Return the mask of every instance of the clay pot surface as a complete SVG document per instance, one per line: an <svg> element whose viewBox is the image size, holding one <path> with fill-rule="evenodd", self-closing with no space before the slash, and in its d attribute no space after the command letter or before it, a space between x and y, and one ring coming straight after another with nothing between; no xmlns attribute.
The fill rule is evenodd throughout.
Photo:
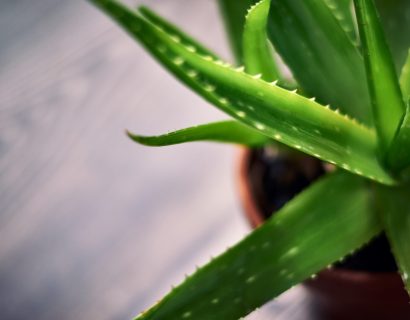
<svg viewBox="0 0 410 320"><path fill-rule="evenodd" d="M322 270L315 279L308 280L302 284L308 289L312 308L315 315L314 319L341 320L410 320L410 308L409 297L404 289L404 285L399 275L394 272L367 272L336 268ZM244 148L240 149L237 176L241 202L247 219L251 226L255 228L264 222L265 216L259 208L249 177L251 165L251 149Z"/></svg>

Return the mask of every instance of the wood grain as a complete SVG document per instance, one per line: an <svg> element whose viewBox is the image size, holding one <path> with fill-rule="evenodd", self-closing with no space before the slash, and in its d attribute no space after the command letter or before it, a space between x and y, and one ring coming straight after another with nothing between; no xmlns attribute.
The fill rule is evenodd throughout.
<svg viewBox="0 0 410 320"><path fill-rule="evenodd" d="M165 73L147 54L108 19L85 1L41 0L0 1L0 199L0 319L7 319L113 319L128 319L157 300L187 273L241 238L248 230L237 203L233 175L234 151L232 147L203 143L156 149L137 146L124 135L125 128L141 133L154 134L225 117ZM168 18L177 22L227 59L229 56L214 0L149 1L149 5ZM302 303L305 299L301 288L297 289L252 315L250 319L264 319L276 314L278 319L306 319L294 315L296 309L289 309L289 300Z"/></svg>

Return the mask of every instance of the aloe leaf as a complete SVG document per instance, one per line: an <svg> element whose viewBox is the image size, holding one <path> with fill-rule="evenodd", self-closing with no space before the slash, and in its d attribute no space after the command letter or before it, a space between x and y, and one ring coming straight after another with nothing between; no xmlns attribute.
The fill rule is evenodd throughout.
<svg viewBox="0 0 410 320"><path fill-rule="evenodd" d="M369 191L364 180L344 172L337 172L324 178L296 197L264 224L239 243L189 277L151 309L136 318L140 320L170 319L238 319L295 285L306 279L340 258L355 250L367 242L380 231L380 224L376 215L372 211Z"/></svg>
<svg viewBox="0 0 410 320"><path fill-rule="evenodd" d="M217 55L213 52L207 48L185 33L176 26L167 21L157 14L148 8L144 6L140 6L137 11L146 19L154 24L158 27L166 31L168 34L179 38L180 42L189 48L191 46L195 47L196 52L203 55L207 55L215 59L219 59Z"/></svg>
<svg viewBox="0 0 410 320"><path fill-rule="evenodd" d="M243 39L242 35L244 30L245 18L247 11L257 0L218 0L219 7L225 23L225 27L230 41L232 51L235 57L238 64L243 64L243 42L242 44Z"/></svg>
<svg viewBox="0 0 410 320"><path fill-rule="evenodd" d="M279 72L274 59L272 49L268 40L266 31L270 5L270 0L263 0L252 6L248 12L244 29L243 38L243 56L246 72L250 74L261 74L263 79L267 81L277 80L279 77Z"/></svg>
<svg viewBox="0 0 410 320"><path fill-rule="evenodd" d="M274 0L271 5L268 27L268 34L276 50L291 70L299 85L308 95L317 97L318 101L336 108L368 125L372 124L370 101L366 83L366 76L362 58L356 44L353 44L338 18L338 7L329 8L324 0Z"/></svg>
<svg viewBox="0 0 410 320"><path fill-rule="evenodd" d="M409 148L410 144L410 107L407 103L407 108L395 137L391 145L387 154L387 161L390 168L392 168L394 172L399 172L404 169L410 165L410 152Z"/></svg>
<svg viewBox="0 0 410 320"><path fill-rule="evenodd" d="M394 179L385 171L376 158L377 150L377 141L374 132L351 119L322 106L314 101L282 88L245 73L241 70L234 69L222 61L214 61L212 57L199 55L192 46L188 48L180 43L180 39L169 35L162 29L158 28L114 0L95 0L93 1L107 12L135 38L141 42L147 49L156 58L176 76L204 98L212 103L221 110L247 125L275 140L355 173L386 184L395 184Z"/></svg>
<svg viewBox="0 0 410 320"><path fill-rule="evenodd" d="M227 143L233 143L245 145L252 147L261 146L269 142L269 138L253 129L246 126L236 121L222 121L220 122L212 123L183 129L158 136L145 136L137 135L127 132L128 136L134 141L147 146L166 146L195 141L211 141Z"/></svg>
<svg viewBox="0 0 410 320"><path fill-rule="evenodd" d="M393 139L405 109L398 81L390 51L386 43L382 29L373 0L354 0L361 41L364 52L368 83L370 94L372 100L373 116L382 151L385 152Z"/></svg>
<svg viewBox="0 0 410 320"><path fill-rule="evenodd" d="M404 101L408 101L410 97L410 49L405 63L402 69L400 77L400 85Z"/></svg>
<svg viewBox="0 0 410 320"><path fill-rule="evenodd" d="M376 0L376 4L386 35L387 40L395 61L396 69L400 70L406 58L408 50L410 46L410 39L409 35L410 29L410 0Z"/></svg>
<svg viewBox="0 0 410 320"><path fill-rule="evenodd" d="M381 186L377 186L376 197L378 201L378 205L382 219L383 224L394 255L407 290L410 294L410 280L409 278L410 272L410 204L409 200L410 190L409 186L403 187L385 188Z"/></svg>
<svg viewBox="0 0 410 320"><path fill-rule="evenodd" d="M356 32L355 21L353 17L352 10L352 4L353 4L352 0L323 0L328 7L332 10L333 14L339 22L342 28L350 38L353 43L357 43L358 39L358 36Z"/></svg>

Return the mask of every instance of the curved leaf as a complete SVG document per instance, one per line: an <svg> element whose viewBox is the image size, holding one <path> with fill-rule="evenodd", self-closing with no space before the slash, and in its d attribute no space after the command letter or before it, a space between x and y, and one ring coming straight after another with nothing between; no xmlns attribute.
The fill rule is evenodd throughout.
<svg viewBox="0 0 410 320"><path fill-rule="evenodd" d="M141 42L147 49L155 57L176 76L200 95L231 116L275 140L329 162L336 164L344 169L386 184L395 184L394 179L382 168L377 159L377 142L373 131L340 114L322 106L314 101L279 87L272 83L268 83L245 73L241 70L234 69L222 61L215 61L209 56L203 56L195 53L195 48L182 45L179 40L169 35L162 29L156 27L114 0L94 0L94 2L103 8L135 38Z"/></svg>
<svg viewBox="0 0 410 320"><path fill-rule="evenodd" d="M193 319L197 320L220 319L229 320L238 318L247 314L276 296L324 268L367 242L380 231L379 221L371 209L371 199L365 180L343 172L337 172L323 179L296 197L264 224L239 243L189 277L151 309L136 318L140 320L173 319Z"/></svg>
<svg viewBox="0 0 410 320"><path fill-rule="evenodd" d="M220 122L212 123L183 129L158 136L145 136L137 135L127 132L128 136L134 141L147 146L165 146L178 144L187 142L200 141L210 141L228 143L233 143L245 145L252 147L261 146L269 142L271 140L264 135L236 121L222 121Z"/></svg>
<svg viewBox="0 0 410 320"><path fill-rule="evenodd" d="M272 49L268 40L266 31L270 5L270 0L262 0L250 8L246 20L243 36L243 52L245 69L248 74L261 74L263 79L267 81L273 81L279 79L279 72L274 60Z"/></svg>
<svg viewBox="0 0 410 320"><path fill-rule="evenodd" d="M392 59L391 54L385 40L382 28L379 21L373 0L354 0L361 41L364 52L368 83L370 93L372 101L373 113L373 118L378 134L380 144L383 152L386 152L388 147L393 139L405 109L397 77Z"/></svg>
<svg viewBox="0 0 410 320"><path fill-rule="evenodd" d="M311 96L316 96L320 102L330 105L368 125L372 124L370 101L366 83L365 69L363 65L363 60L358 50L342 27L343 22L338 20L338 6L330 9L324 0L274 0L271 5L268 27L268 34L275 48L289 67L298 83L304 91Z"/></svg>

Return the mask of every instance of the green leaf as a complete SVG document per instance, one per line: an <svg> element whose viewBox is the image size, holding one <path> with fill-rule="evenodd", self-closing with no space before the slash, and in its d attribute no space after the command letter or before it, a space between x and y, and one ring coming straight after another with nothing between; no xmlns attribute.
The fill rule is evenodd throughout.
<svg viewBox="0 0 410 320"><path fill-rule="evenodd" d="M410 145L410 107L408 103L407 108L395 137L388 151L387 156L387 162L390 168L392 168L394 172L399 172L406 168L406 167L410 166L410 149L408 148Z"/></svg>
<svg viewBox="0 0 410 320"><path fill-rule="evenodd" d="M250 8L246 20L243 36L243 52L245 69L248 74L261 74L263 79L267 81L273 81L279 79L279 72L274 60L272 49L268 40L266 30L270 5L270 0L262 0Z"/></svg>
<svg viewBox="0 0 410 320"><path fill-rule="evenodd" d="M385 188L381 186L377 186L376 195L377 203L387 236L391 245L392 250L408 292L410 293L410 281L409 277L410 273L410 205L409 199L410 191L410 187Z"/></svg>
<svg viewBox="0 0 410 320"><path fill-rule="evenodd" d="M371 209L371 199L365 180L343 172L337 172L324 178L296 197L264 224L235 246L199 270L152 308L138 317L139 320L170 319L222 319L226 320L235 319L245 315L295 285L308 278L335 261L363 245L380 231L379 221Z"/></svg>
<svg viewBox="0 0 410 320"><path fill-rule="evenodd" d="M242 70L234 69L222 61L214 61L212 57L195 53L195 47L182 45L179 39L169 35L162 29L156 27L122 5L112 0L93 0L115 19L155 57L176 76L204 98L231 116L275 140L321 159L331 162L347 170L380 182L393 185L395 182L379 163L376 157L377 149L377 141L373 131L340 114L322 106L314 101L282 88L247 74Z"/></svg>
<svg viewBox="0 0 410 320"><path fill-rule="evenodd" d="M358 39L358 35L356 32L355 21L353 17L352 10L352 0L323 0L326 5L331 9L333 14L339 22L342 28L346 33L349 37L353 43L357 43Z"/></svg>
<svg viewBox="0 0 410 320"><path fill-rule="evenodd" d="M247 11L257 0L218 0L219 5L221 13L224 19L225 25L229 38L231 46L232 52L234 53L236 60L238 64L243 64L243 50L242 37L244 29L245 22L245 18Z"/></svg>
<svg viewBox="0 0 410 320"><path fill-rule="evenodd" d="M233 143L245 145L252 147L261 146L269 142L271 140L264 135L236 121L222 121L219 122L196 126L184 129L158 136L145 136L137 135L127 132L128 136L133 140L141 144L148 146L166 146L195 141L211 141L229 143Z"/></svg>
<svg viewBox="0 0 410 320"><path fill-rule="evenodd" d="M215 59L219 59L219 57L213 52L182 31L176 26L167 21L148 8L144 6L140 6L137 11L146 19L157 26L157 27L161 28L165 31L170 35L178 38L181 43L188 47L192 46L195 48L196 52L203 55L207 55Z"/></svg>
<svg viewBox="0 0 410 320"><path fill-rule="evenodd" d="M301 87L308 95L317 97L318 101L336 108L368 125L372 124L370 101L366 83L365 69L363 65L363 61L359 51L343 28L344 22L340 22L337 17L339 13L337 6L331 9L326 5L324 0L274 0L271 5L268 27L269 36L275 48L292 71L295 78Z"/></svg>
<svg viewBox="0 0 410 320"><path fill-rule="evenodd" d="M409 50L407 59L402 69L400 79L400 85L404 101L408 101L410 97L410 50Z"/></svg>
<svg viewBox="0 0 410 320"><path fill-rule="evenodd" d="M361 41L364 52L368 83L373 109L373 117L382 151L386 152L388 147L393 139L405 109L397 77L390 52L387 46L373 0L354 0Z"/></svg>
<svg viewBox="0 0 410 320"><path fill-rule="evenodd" d="M410 39L409 35L410 29L410 0L376 0L376 4L386 35L387 40L395 61L396 69L399 71L403 65L407 55L408 49L410 46Z"/></svg>

